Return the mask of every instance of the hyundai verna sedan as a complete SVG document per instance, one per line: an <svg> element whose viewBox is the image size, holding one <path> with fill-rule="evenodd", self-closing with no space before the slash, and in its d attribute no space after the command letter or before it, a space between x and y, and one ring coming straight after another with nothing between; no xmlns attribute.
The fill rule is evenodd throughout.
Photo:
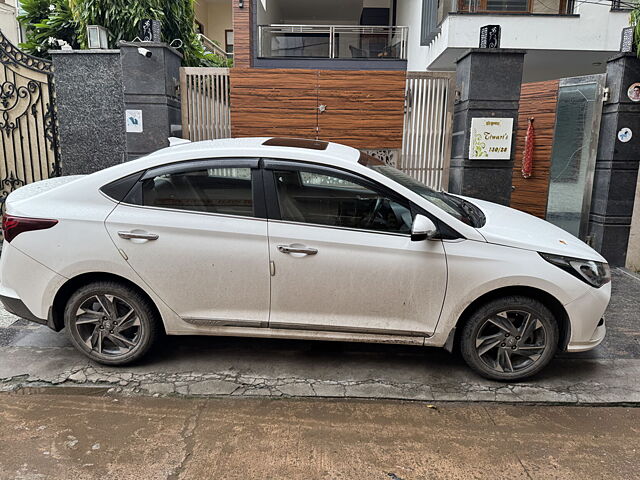
<svg viewBox="0 0 640 480"><path fill-rule="evenodd" d="M557 351L579 352L598 346L605 334L604 312L610 299L610 271L605 259L588 246L550 223L506 207L432 190L407 175L349 147L320 141L273 138L245 138L179 144L87 176L58 177L24 186L8 196L3 224L5 240L0 263L0 297L8 311L59 331L65 328L73 345L93 361L116 366L137 360L148 352L160 334L270 337L405 344L459 349L467 364L482 376L507 382L531 376L548 364Z"/></svg>

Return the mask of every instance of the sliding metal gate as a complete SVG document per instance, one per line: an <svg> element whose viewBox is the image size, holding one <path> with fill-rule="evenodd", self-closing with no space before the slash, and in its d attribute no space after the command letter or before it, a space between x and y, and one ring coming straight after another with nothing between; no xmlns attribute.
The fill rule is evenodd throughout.
<svg viewBox="0 0 640 480"><path fill-rule="evenodd" d="M0 31L0 207L3 212L7 195L20 186L60 174L59 156L57 141L52 66L51 62L27 55L7 40Z"/></svg>
<svg viewBox="0 0 640 480"><path fill-rule="evenodd" d="M454 74L446 72L407 72L405 115L402 150L398 168L434 189L447 189L450 158L454 92Z"/></svg>

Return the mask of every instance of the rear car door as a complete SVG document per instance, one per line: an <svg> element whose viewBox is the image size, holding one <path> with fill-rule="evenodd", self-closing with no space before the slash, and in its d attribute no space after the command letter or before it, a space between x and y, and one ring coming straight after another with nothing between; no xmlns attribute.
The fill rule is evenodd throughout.
<svg viewBox="0 0 640 480"><path fill-rule="evenodd" d="M268 321L270 284L267 231L261 180L257 159L218 159L177 163L147 171L107 219L106 227L114 243L131 267L175 312L188 322L207 325L266 326Z"/></svg>
<svg viewBox="0 0 640 480"><path fill-rule="evenodd" d="M270 328L281 328L405 335L430 335L435 329L445 295L446 279L446 261L441 241L412 241L410 233L413 216L410 202L391 191L364 178L335 168L275 160L265 162L264 178L269 214L269 248L274 267L272 280Z"/></svg>

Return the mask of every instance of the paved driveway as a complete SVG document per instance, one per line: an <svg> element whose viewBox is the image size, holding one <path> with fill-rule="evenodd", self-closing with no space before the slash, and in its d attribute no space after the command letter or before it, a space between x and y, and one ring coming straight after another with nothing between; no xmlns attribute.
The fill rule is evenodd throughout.
<svg viewBox="0 0 640 480"><path fill-rule="evenodd" d="M640 403L640 278L623 270L614 270L613 300L607 314L609 333L602 345L590 352L560 356L540 375L531 381L514 384L503 384L482 379L470 372L459 357L440 349L387 345L211 337L170 337L144 362L133 367L107 368L88 361L71 347L64 332L54 333L45 327L34 325L6 314L0 317L0 390L12 390L26 386L59 385L108 387L121 394L183 395L339 397L411 399L429 401L483 401L623 404Z"/></svg>

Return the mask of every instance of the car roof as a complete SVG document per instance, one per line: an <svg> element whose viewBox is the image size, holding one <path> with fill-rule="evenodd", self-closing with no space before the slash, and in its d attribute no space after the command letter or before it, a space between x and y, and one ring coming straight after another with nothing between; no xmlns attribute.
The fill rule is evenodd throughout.
<svg viewBox="0 0 640 480"><path fill-rule="evenodd" d="M172 157L178 160L191 158L196 159L200 158L229 156L260 157L281 159L306 160L333 165L339 165L344 162L353 165L360 157L360 153L357 149L340 144L309 139L300 139L273 137L248 137L244 138L231 138L182 143L159 150L145 157L159 161L165 157Z"/></svg>

